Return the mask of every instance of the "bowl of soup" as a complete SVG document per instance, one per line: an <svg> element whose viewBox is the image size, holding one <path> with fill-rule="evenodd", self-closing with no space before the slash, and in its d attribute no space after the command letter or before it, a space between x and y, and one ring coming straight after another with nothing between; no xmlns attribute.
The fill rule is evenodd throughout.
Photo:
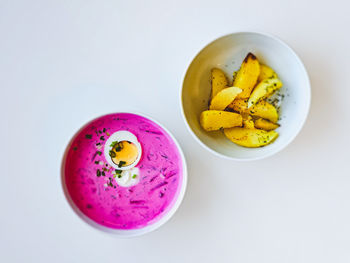
<svg viewBox="0 0 350 263"><path fill-rule="evenodd" d="M156 229L170 219L181 204L185 192L187 180L187 173L186 162L182 150L173 135L163 126L149 117L133 113L113 113L96 118L84 125L73 137L68 144L62 160L61 178L63 190L68 202L77 215L87 223L97 229L123 237L138 236Z"/></svg>

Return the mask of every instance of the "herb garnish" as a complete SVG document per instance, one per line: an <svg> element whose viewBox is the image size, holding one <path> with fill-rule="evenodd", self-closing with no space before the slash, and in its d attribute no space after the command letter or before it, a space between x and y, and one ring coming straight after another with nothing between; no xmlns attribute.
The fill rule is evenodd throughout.
<svg viewBox="0 0 350 263"><path fill-rule="evenodd" d="M121 144L119 142L118 144L115 148L116 153L117 152L120 152L122 149L123 148Z"/></svg>
<svg viewBox="0 0 350 263"><path fill-rule="evenodd" d="M134 180L137 176L137 174L134 174L132 177Z"/></svg>
<svg viewBox="0 0 350 263"><path fill-rule="evenodd" d="M96 173L97 177L100 177L101 175L101 171L98 169Z"/></svg>
<svg viewBox="0 0 350 263"><path fill-rule="evenodd" d="M120 142L117 141L115 141L111 143L110 146L110 147L114 148L113 147Z"/></svg>
<svg viewBox="0 0 350 263"><path fill-rule="evenodd" d="M92 135L90 134L86 134L85 137L87 139L91 139L92 137Z"/></svg>
<svg viewBox="0 0 350 263"><path fill-rule="evenodd" d="M95 161L95 164L99 164L99 161Z"/></svg>
<svg viewBox="0 0 350 263"><path fill-rule="evenodd" d="M102 137L101 135L100 140L104 141L105 139L103 135Z"/></svg>
<svg viewBox="0 0 350 263"><path fill-rule="evenodd" d="M101 151L97 151L97 154L101 156L102 152Z"/></svg>
<svg viewBox="0 0 350 263"><path fill-rule="evenodd" d="M119 168L126 164L126 162L124 161L120 161L118 165Z"/></svg>
<svg viewBox="0 0 350 263"><path fill-rule="evenodd" d="M103 132L105 133L106 132L106 128L103 128Z"/></svg>
<svg viewBox="0 0 350 263"><path fill-rule="evenodd" d="M112 150L111 151L110 149L109 154L111 158L115 158L116 157L116 153Z"/></svg>
<svg viewBox="0 0 350 263"><path fill-rule="evenodd" d="M119 170L115 169L115 173L117 174L121 174L122 172L122 170Z"/></svg>

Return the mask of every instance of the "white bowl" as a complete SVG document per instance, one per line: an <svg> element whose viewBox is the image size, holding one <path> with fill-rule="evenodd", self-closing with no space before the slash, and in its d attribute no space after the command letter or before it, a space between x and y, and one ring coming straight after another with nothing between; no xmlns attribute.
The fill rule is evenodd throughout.
<svg viewBox="0 0 350 263"><path fill-rule="evenodd" d="M182 113L186 124L195 139L205 148L211 152L222 157L234 160L255 160L264 158L272 155L278 152L288 145L294 139L301 129L307 117L311 99L311 90L309 78L304 65L296 54L287 44L275 37L267 34L252 32L239 32L224 36L215 40L202 49L193 60L188 68L184 78L181 94ZM276 130L280 135L272 144L259 148L244 148L233 143L226 138L221 131L211 132L207 132L202 129L199 123L199 119L200 113L208 108L208 101L211 89L210 80L210 72L213 67L217 67L223 70L227 75L232 77L232 73L239 68L242 61L249 52L255 54L261 63L268 65L274 69L284 84L280 92L285 96L281 104L280 118L279 123L282 126Z"/></svg>
<svg viewBox="0 0 350 263"><path fill-rule="evenodd" d="M158 125L167 133L174 143L180 154L182 162L182 167L183 173L180 191L174 203L168 212L164 214L161 218L153 223L141 228L133 229L116 229L107 227L97 223L84 214L77 206L72 199L69 193L66 185L65 176L64 170L65 170L66 159L69 148L72 147L72 142L75 137L87 124L80 128L71 139L68 144L64 153L61 164L61 178L62 188L65 196L70 206L75 213L86 223L94 228L106 233L112 234L117 237L122 238L127 238L144 235L157 229L167 222L175 213L181 204L184 197L187 185L187 166L185 158L182 150L179 144L171 132L161 124L157 121L150 117L143 114L132 112L117 112L120 113L130 113L141 116L153 122ZM96 117L92 121L99 118L103 116Z"/></svg>

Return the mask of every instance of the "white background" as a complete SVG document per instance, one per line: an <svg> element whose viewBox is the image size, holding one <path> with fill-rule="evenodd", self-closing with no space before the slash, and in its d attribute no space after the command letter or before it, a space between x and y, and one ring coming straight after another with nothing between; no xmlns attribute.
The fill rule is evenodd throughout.
<svg viewBox="0 0 350 263"><path fill-rule="evenodd" d="M345 0L321 1L258 1L119 1L26 1L0 0L0 111L1 117L0 248L0 262L7 262L241 262L245 263L350 262L350 221L349 128L350 68L349 6ZM313 96L310 114L305 126L294 142L279 154L265 160L242 163L223 160L207 152L192 138L185 126L180 113L179 94L184 73L191 60L202 47L219 36L239 30L258 30L274 34L292 46L301 57L310 75ZM83 222L72 212L62 193L59 176L60 161L67 142L77 129L92 118L105 113L132 110L152 116L166 126L180 142L187 158L189 173L188 187L184 201L175 216L159 230L139 238L120 240L91 228Z"/></svg>

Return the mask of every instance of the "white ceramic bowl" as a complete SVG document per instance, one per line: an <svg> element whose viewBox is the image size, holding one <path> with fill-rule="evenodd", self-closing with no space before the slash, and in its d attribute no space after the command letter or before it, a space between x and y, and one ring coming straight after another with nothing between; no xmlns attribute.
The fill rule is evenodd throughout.
<svg viewBox="0 0 350 263"><path fill-rule="evenodd" d="M311 91L310 82L305 67L297 55L287 44L275 37L267 34L252 32L239 32L224 36L215 40L202 49L193 60L188 68L184 78L183 85L181 92L181 100L183 117L190 131L196 140L209 151L217 155L234 160L255 160L264 158L272 155L278 152L288 145L296 136L301 129L307 117L311 99ZM268 65L274 69L282 81L284 85L280 91L284 98L281 104L280 118L279 123L281 127L277 129L279 136L273 143L261 148L244 148L233 143L226 138L221 131L211 132L207 132L202 129L199 123L199 117L201 112L207 109L211 87L210 82L210 72L213 67L217 67L223 70L232 78L232 73L239 68L242 61L249 52L255 54L261 63Z"/></svg>
<svg viewBox="0 0 350 263"><path fill-rule="evenodd" d="M64 194L69 204L74 212L86 223L94 228L121 238L128 238L143 235L147 233L151 232L157 229L168 221L175 213L179 207L184 197L185 192L187 185L187 167L185 158L182 150L179 144L171 132L167 129L161 124L152 118L143 114L132 112L121 112L124 113L130 113L138 115L147 119L160 126L170 137L175 144L178 150L181 157L183 174L182 179L181 188L179 193L174 203L168 212L164 214L161 218L153 223L146 226L142 228L134 229L116 229L107 227L97 223L84 214L77 206L72 199L67 188L64 171L65 169L66 159L69 148L72 147L72 142L74 138L87 124L77 131L76 133L70 141L67 146L61 162L61 181ZM99 118L98 117L94 119L92 121Z"/></svg>

